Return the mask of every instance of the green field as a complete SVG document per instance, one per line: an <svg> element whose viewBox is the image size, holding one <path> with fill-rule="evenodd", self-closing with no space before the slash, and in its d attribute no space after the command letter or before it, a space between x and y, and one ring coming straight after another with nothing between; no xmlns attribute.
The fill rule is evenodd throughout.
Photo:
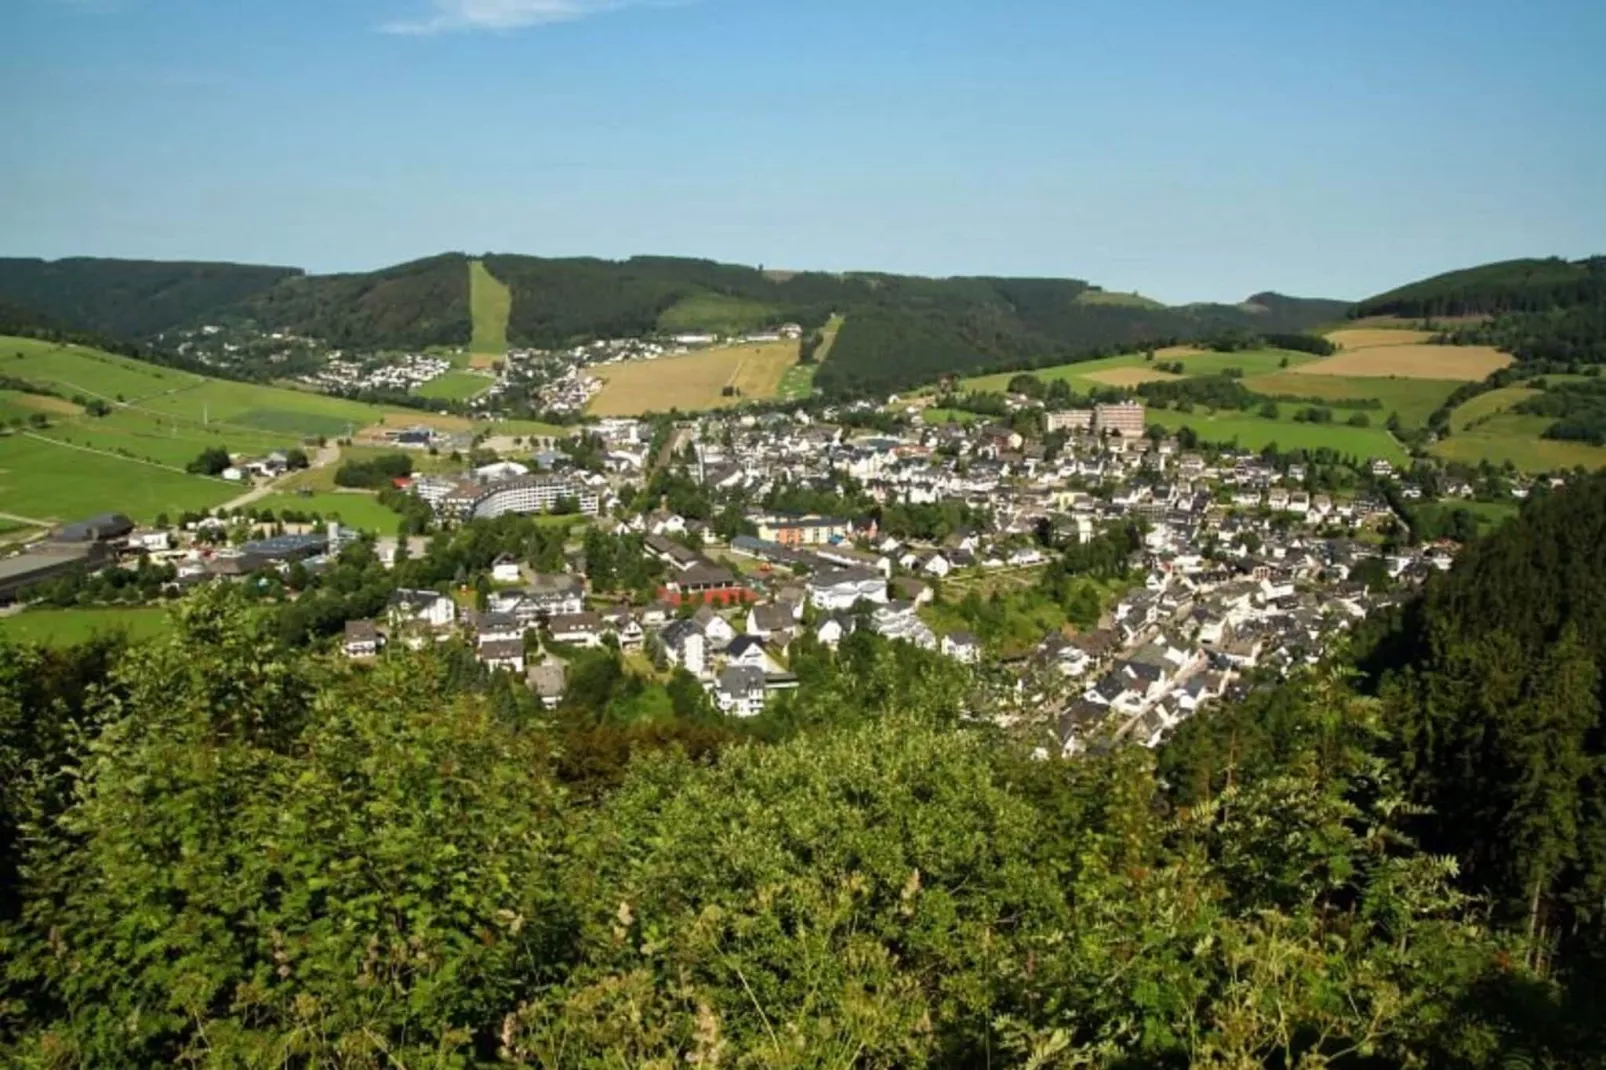
<svg viewBox="0 0 1606 1070"><path fill-rule="evenodd" d="M1477 520L1480 534L1496 529L1519 514L1521 506L1518 502L1490 502L1450 499L1422 504L1416 507L1416 513L1424 519L1463 510L1472 514Z"/></svg>
<svg viewBox="0 0 1606 1070"><path fill-rule="evenodd" d="M1493 417L1536 395L1538 391L1523 387L1505 387L1480 394L1459 406L1451 414L1450 424L1452 433L1459 434L1486 422Z"/></svg>
<svg viewBox="0 0 1606 1070"><path fill-rule="evenodd" d="M1147 420L1173 430L1190 426L1204 442L1226 445L1236 441L1239 448L1257 451L1274 444L1282 450L1329 448L1363 461L1378 458L1399 464L1406 463L1407 454L1393 436L1381 428L1353 428L1341 424L1312 424L1292 421L1291 412L1276 420L1235 412L1225 412L1209 415L1198 412L1185 414L1169 410L1150 409Z"/></svg>
<svg viewBox="0 0 1606 1070"><path fill-rule="evenodd" d="M466 371L449 371L435 379L414 388L412 394L422 397L453 401L466 401L486 392L496 382L487 376Z"/></svg>
<svg viewBox="0 0 1606 1070"><path fill-rule="evenodd" d="M80 643L100 635L126 634L131 640L143 640L167 634L173 628L168 609L163 607L140 607L136 608L88 608L33 610L0 618L0 638L49 646L65 646Z"/></svg>
<svg viewBox="0 0 1606 1070"><path fill-rule="evenodd" d="M705 293L685 297L661 313L658 320L659 329L674 333L711 332L723 334L741 334L759 329L772 321L776 313L774 306L759 301L713 293Z"/></svg>
<svg viewBox="0 0 1606 1070"><path fill-rule="evenodd" d="M1266 395L1317 398L1333 401L1352 399L1375 398L1383 404L1382 410L1367 411L1374 424L1382 427L1391 415L1396 415L1404 428L1424 427L1428 419L1463 382L1451 381L1395 378L1363 378L1274 373L1247 378L1243 384L1249 390ZM1334 414L1342 420L1347 412L1337 409Z"/></svg>
<svg viewBox="0 0 1606 1070"><path fill-rule="evenodd" d="M338 518L343 525L387 536L395 534L400 518L398 514L385 507L372 494L327 492L304 495L292 492L270 495L250 505L251 510L271 510L276 513L287 510L305 514L320 514L325 521Z"/></svg>
<svg viewBox="0 0 1606 1070"><path fill-rule="evenodd" d="M936 426L956 423L967 425L981 421L986 418L978 414L963 410L934 407L930 407L920 411L922 420L927 426Z"/></svg>
<svg viewBox="0 0 1606 1070"><path fill-rule="evenodd" d="M1538 392L1528 387L1507 387L1480 394L1457 408L1451 415L1449 436L1434 444L1430 451L1441 459L1472 465L1487 462L1497 465L1508 463L1525 472L1542 472L1581 467L1588 469L1606 467L1606 448L1581 442L1544 439L1543 434L1554 422L1553 418L1510 412L1512 408Z"/></svg>
<svg viewBox="0 0 1606 1070"><path fill-rule="evenodd" d="M1110 385L1087 377L1093 374L1121 369L1151 368L1158 364L1182 363L1185 377L1218 374L1229 368L1239 369L1247 376L1270 374L1282 370L1284 360L1290 368L1316 359L1314 355L1282 350L1269 349L1234 353L1180 353L1159 355L1153 363L1145 360L1143 354L1135 353L1035 370L1029 373L1045 382L1066 381L1078 392L1086 393L1096 389L1108 389ZM960 390L999 393L1006 391L1008 382L1021 372L1005 372L962 380Z"/></svg>
<svg viewBox="0 0 1606 1070"><path fill-rule="evenodd" d="M470 297L472 321L472 354L499 359L504 357L508 349L507 331L511 310L511 292L506 285L494 277L480 260L470 261Z"/></svg>
<svg viewBox="0 0 1606 1070"><path fill-rule="evenodd" d="M25 516L66 522L109 511L123 512L136 520L151 521L157 514L207 510L241 493L239 486L154 466L139 461L93 453L55 442L22 435L0 436L0 509Z"/></svg>

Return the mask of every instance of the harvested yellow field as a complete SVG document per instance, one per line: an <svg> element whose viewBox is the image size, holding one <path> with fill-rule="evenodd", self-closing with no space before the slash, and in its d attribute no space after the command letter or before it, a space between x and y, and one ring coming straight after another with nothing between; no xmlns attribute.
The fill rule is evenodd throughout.
<svg viewBox="0 0 1606 1070"><path fill-rule="evenodd" d="M1413 345L1431 342L1434 335L1426 331L1391 328L1347 328L1327 333L1326 338L1345 351L1388 346Z"/></svg>
<svg viewBox="0 0 1606 1070"><path fill-rule="evenodd" d="M760 400L776 397L787 370L797 363L800 347L793 341L712 349L682 356L626 363L591 369L590 374L604 382L604 389L593 399L587 411L597 416L626 416L675 410L690 412L733 406L744 400ZM732 395L725 394L726 387L735 388Z"/></svg>
<svg viewBox="0 0 1606 1070"><path fill-rule="evenodd" d="M1109 369L1088 373L1084 378L1097 383L1114 387L1126 388L1135 387L1145 383L1176 380L1183 377L1145 367L1124 367Z"/></svg>
<svg viewBox="0 0 1606 1070"><path fill-rule="evenodd" d="M1513 362L1511 357L1490 347L1412 344L1348 350L1331 357L1298 366L1290 370L1295 374L1358 377L1383 377L1467 381L1478 381Z"/></svg>
<svg viewBox="0 0 1606 1070"><path fill-rule="evenodd" d="M1181 345L1163 348L1155 352L1157 360L1172 360L1207 355L1214 351L1188 345Z"/></svg>

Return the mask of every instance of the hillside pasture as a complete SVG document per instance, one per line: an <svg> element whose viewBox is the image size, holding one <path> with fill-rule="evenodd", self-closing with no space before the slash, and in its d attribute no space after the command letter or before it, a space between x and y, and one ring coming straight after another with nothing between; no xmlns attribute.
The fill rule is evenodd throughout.
<svg viewBox="0 0 1606 1070"><path fill-rule="evenodd" d="M1244 382L1245 387L1253 392L1266 395L1338 401L1358 399L1377 399L1383 406L1381 410L1368 412L1374 423L1381 427L1391 414L1397 416L1402 426L1412 428L1425 426L1427 420L1462 383L1443 380L1385 378L1357 378L1299 375L1284 371L1248 378Z"/></svg>
<svg viewBox="0 0 1606 1070"><path fill-rule="evenodd" d="M589 369L589 374L603 381L604 388L592 401L587 411L596 416L626 416L674 410L692 412L734 406L745 400L762 400L777 397L789 369L796 365L800 349L795 342L783 342L722 347L685 355L648 361L634 361ZM737 395L725 396L725 387L735 388Z"/></svg>
<svg viewBox="0 0 1606 1070"><path fill-rule="evenodd" d="M6 336L0 338L0 375L25 379L67 394L78 393L111 401L133 401L204 382L199 376L77 346L64 346L44 341Z"/></svg>
<svg viewBox="0 0 1606 1070"><path fill-rule="evenodd" d="M36 413L58 418L75 416L83 411L80 407L62 398L48 395L40 395L18 391L0 390L0 424L17 418L26 419Z"/></svg>
<svg viewBox="0 0 1606 1070"><path fill-rule="evenodd" d="M1090 373L1085 378L1101 385L1124 388L1131 388L1147 383L1179 380L1185 377L1157 370L1151 365L1137 366L1106 369Z"/></svg>
<svg viewBox="0 0 1606 1070"><path fill-rule="evenodd" d="M1451 413L1450 426L1453 434L1464 432L1484 423L1493 417L1509 410L1539 393L1536 389L1524 387L1506 387L1480 394L1459 406Z"/></svg>
<svg viewBox="0 0 1606 1070"><path fill-rule="evenodd" d="M1497 465L1508 463L1525 472L1540 472L1577 468L1594 469L1606 467L1606 448L1580 442L1544 439L1542 435L1554 422L1551 418L1506 412L1497 412L1481 418L1475 426L1442 439L1431 447L1431 452L1443 459L1471 465L1487 462Z"/></svg>
<svg viewBox="0 0 1606 1070"><path fill-rule="evenodd" d="M1353 327L1328 332L1324 337L1345 351L1393 346L1429 344L1434 336L1432 332L1412 329L1385 327Z"/></svg>
<svg viewBox="0 0 1606 1070"><path fill-rule="evenodd" d="M205 511L239 494L239 487L130 459L100 453L29 435L15 434L0 438L0 500L6 512L64 523L109 511L121 512L147 523L160 513L175 515L188 510Z"/></svg>
<svg viewBox="0 0 1606 1070"><path fill-rule="evenodd" d="M1300 375L1354 377L1391 377L1444 380L1478 381L1512 363L1511 357L1490 347L1413 344L1372 347L1343 351L1336 355L1300 365L1295 371Z"/></svg>
<svg viewBox="0 0 1606 1070"><path fill-rule="evenodd" d="M1181 413L1171 410L1150 409L1147 420L1173 431L1190 426L1204 442L1223 445L1235 443L1239 448L1258 451L1272 444L1284 451L1297 449L1312 450L1327 448L1363 461L1378 458L1402 464L1408 459L1404 449L1387 431L1378 427L1352 428L1341 423L1319 424L1296 422L1288 414L1275 420L1238 412L1200 413Z"/></svg>
<svg viewBox="0 0 1606 1070"><path fill-rule="evenodd" d="M1236 369L1249 376L1269 373L1298 366L1315 359L1311 354L1275 349L1222 353L1189 347L1173 347L1157 352L1155 363L1147 362L1142 352L1036 369L1027 373L1047 383L1064 380L1069 383L1073 390L1082 393L1119 384L1105 379L1106 373L1121 372L1120 378L1130 378L1131 369L1155 373L1147 381L1176 377L1159 371L1153 364L1182 362L1184 378L1220 374L1229 369ZM1001 393L1006 391L1010 381L1022 372L1014 371L967 378L959 385L962 391Z"/></svg>

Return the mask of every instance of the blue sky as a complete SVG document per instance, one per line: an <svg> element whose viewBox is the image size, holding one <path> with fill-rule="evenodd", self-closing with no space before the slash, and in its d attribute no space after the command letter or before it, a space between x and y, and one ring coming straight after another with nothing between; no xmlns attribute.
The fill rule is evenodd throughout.
<svg viewBox="0 0 1606 1070"><path fill-rule="evenodd" d="M318 271L365 269L450 249L560 255L684 254L776 267L1073 276L1170 300L1238 300L1259 289L1354 298L1436 271L1509 256L1606 253L1606 5L1596 0L1301 0L252 0L3 0L0 129L0 255L204 258L292 264Z"/></svg>

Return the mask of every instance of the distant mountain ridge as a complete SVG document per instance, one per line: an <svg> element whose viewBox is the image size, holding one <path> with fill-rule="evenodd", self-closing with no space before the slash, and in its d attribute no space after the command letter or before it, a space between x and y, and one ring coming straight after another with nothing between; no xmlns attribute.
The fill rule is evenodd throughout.
<svg viewBox="0 0 1606 1070"><path fill-rule="evenodd" d="M1355 308L1356 316L1391 316L1426 318L1545 311L1606 302L1606 255L1572 261L1559 258L1531 258L1502 261L1444 273L1400 287L1360 302Z"/></svg>
<svg viewBox="0 0 1606 1070"><path fill-rule="evenodd" d="M929 278L873 272L785 272L688 258L641 256L620 261L490 254L482 262L513 294L508 336L511 344L551 348L600 337L705 331L737 333L790 322L817 329L835 312L847 316L829 362L820 369L816 385L834 397L882 393L922 383L944 373L969 373L1020 361L1063 361L1114 347L1200 340L1222 332L1291 333L1345 317L1348 303L1260 293L1241 305L1165 306L1137 295L1110 293L1080 279L980 277ZM0 302L27 309L64 330L91 331L161 349L163 334L208 323L241 323L308 336L347 348L407 348L468 344L472 335L468 255L452 252L372 272L318 276L295 268L216 263L103 260L0 259Z"/></svg>

